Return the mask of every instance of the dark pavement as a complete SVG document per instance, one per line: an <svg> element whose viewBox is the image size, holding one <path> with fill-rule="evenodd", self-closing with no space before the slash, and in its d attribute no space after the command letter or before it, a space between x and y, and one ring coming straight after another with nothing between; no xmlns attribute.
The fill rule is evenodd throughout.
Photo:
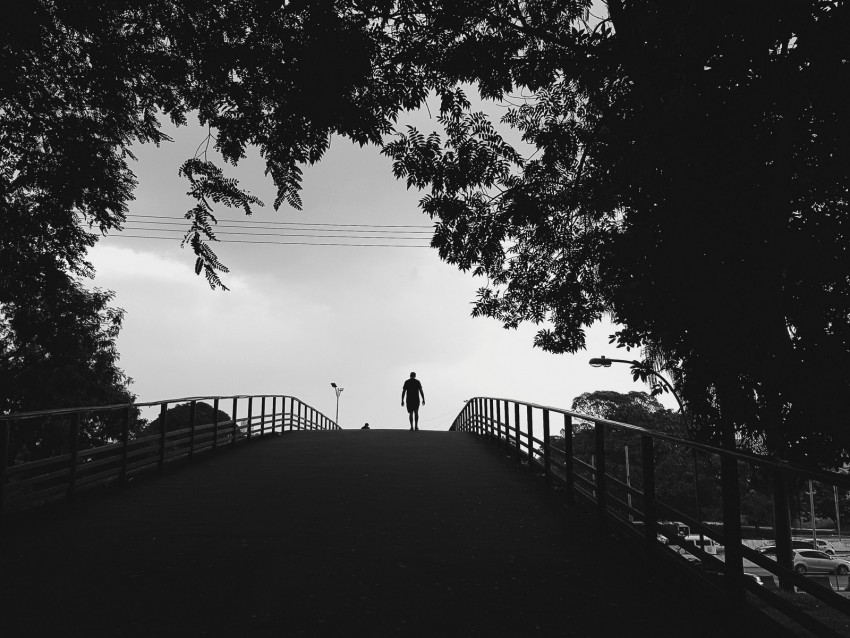
<svg viewBox="0 0 850 638"><path fill-rule="evenodd" d="M733 636L747 633L695 594L668 585L646 568L639 550L597 533L594 515L561 506L555 496L495 446L460 432L360 431L298 432L260 441L118 487L80 496L75 502L24 521L13 521L0 534L0 629L3 636L432 636Z"/></svg>

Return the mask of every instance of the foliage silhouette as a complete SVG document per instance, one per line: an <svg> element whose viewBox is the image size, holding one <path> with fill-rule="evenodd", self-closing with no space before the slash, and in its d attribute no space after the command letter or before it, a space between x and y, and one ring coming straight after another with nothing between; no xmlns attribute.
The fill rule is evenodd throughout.
<svg viewBox="0 0 850 638"><path fill-rule="evenodd" d="M167 432L183 429L191 426L191 401L171 407L166 412L167 426ZM217 413L212 406L205 402L199 400L196 404L196 425L213 424ZM140 437L161 432L161 420L158 416L144 427L140 433ZM230 421L232 417L223 411L218 409L218 423L223 424Z"/></svg>
<svg viewBox="0 0 850 638"><path fill-rule="evenodd" d="M215 203L250 210L260 203L212 165L205 148L211 145L230 163L238 163L250 145L259 148L278 190L274 205L300 206L301 166L321 160L334 134L384 147L397 175L413 187L430 189L420 205L437 223L433 244L445 261L486 277L473 313L495 317L511 328L525 321L545 324L534 344L552 352L576 352L585 346L585 328L608 314L625 327L612 338L622 348L644 348L644 359L668 367L700 433L726 446L743 444L793 460L834 467L850 458L850 430L842 426L850 409L850 263L847 258L850 133L843 90L850 75L847 4L840 2L679 3L669 0L607 1L607 15L593 17L588 0L481 0L423 5L409 0L277 3L235 0L188 4L175 2L56 3L43 0L12 8L0 29L3 204L17 222L15 251L54 254L70 273L85 274L84 251L95 239L86 227L109 233L121 228L135 181L128 164L131 143L169 141L159 128L160 116L182 125L192 113L210 130L208 140L183 167L197 204L186 213L197 270L216 288L223 265L211 249ZM473 84L484 98L514 102L503 118L536 152L525 158L498 133L485 114L474 113L460 86ZM420 106L430 92L439 97L441 134L408 130L388 139L400 111Z"/></svg>

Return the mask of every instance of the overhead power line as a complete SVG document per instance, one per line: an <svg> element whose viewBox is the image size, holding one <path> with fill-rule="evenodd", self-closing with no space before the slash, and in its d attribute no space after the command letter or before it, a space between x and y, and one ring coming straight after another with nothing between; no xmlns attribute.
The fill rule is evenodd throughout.
<svg viewBox="0 0 850 638"><path fill-rule="evenodd" d="M217 242L218 243L259 244L287 245L328 246L372 247L413 248L429 248L430 244L395 244L377 243L363 244L359 243L311 242L294 241L296 242L281 241L245 240L224 239ZM118 233L110 237L118 237L174 241L182 238L179 237L135 235L123 233Z"/></svg>
<svg viewBox="0 0 850 638"><path fill-rule="evenodd" d="M397 240L421 240L425 238L419 236L410 237L398 236L374 235L350 235L346 234L342 235L337 234L285 232L279 233L253 232L242 232L220 231L215 230L214 236L225 235L260 236L283 237L298 237L352 239L371 239L382 240L386 239ZM163 229L131 226L126 226L124 230L152 232L178 233L182 237L184 232L176 229L168 228ZM333 232L358 232L356 231L330 231ZM378 232L376 231L358 231L361 232Z"/></svg>
<svg viewBox="0 0 850 638"><path fill-rule="evenodd" d="M399 225L377 224L345 224L321 222L305 222L301 221L295 222L259 221L248 219L220 219L217 226L221 226L223 222L230 224L248 225L253 227L260 224L268 224L276 226L315 226L320 227L371 228L396 229L406 228L433 231L434 225ZM187 224L189 220L183 217L146 215L136 214L129 214L126 218L131 219L140 218L162 220L173 220L170 222L157 222L162 224L171 223Z"/></svg>
<svg viewBox="0 0 850 638"><path fill-rule="evenodd" d="M323 222L276 222L239 219L223 219L212 226L217 243L233 243L287 245L420 248L430 247L430 238L435 230L433 226L417 225L346 224ZM109 236L141 239L155 239L177 241L184 237L190 221L183 217L131 214L127 216L127 224L121 232ZM230 238L226 236L300 238L294 241L251 240ZM328 241L303 241L303 239L322 240ZM372 243L362 243L371 240Z"/></svg>

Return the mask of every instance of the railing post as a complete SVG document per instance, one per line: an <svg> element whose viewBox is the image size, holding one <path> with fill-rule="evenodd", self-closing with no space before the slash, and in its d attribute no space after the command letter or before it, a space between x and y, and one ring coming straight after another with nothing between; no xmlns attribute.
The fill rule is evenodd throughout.
<svg viewBox="0 0 850 638"><path fill-rule="evenodd" d="M496 434L496 430L494 420L493 399L489 398L486 401L486 408L488 435L490 439L494 438Z"/></svg>
<svg viewBox="0 0 850 638"><path fill-rule="evenodd" d="M597 509L600 519L600 523L603 528L607 528L607 504L606 481L606 462L604 444L604 424L597 422L595 424L595 446L596 460L595 473L596 493Z"/></svg>
<svg viewBox="0 0 850 638"><path fill-rule="evenodd" d="M574 467L573 430L572 417L564 413L564 444L565 466L565 480L566 500L569 505L575 505L574 484Z"/></svg>
<svg viewBox="0 0 850 638"><path fill-rule="evenodd" d="M520 407L519 403L514 403L514 442L516 458L516 462L520 462L521 458L520 424Z"/></svg>
<svg viewBox="0 0 850 638"><path fill-rule="evenodd" d="M2 523L5 506L5 488L7 480L8 469L10 462L9 456L10 452L10 439L11 419L0 419L0 523Z"/></svg>
<svg viewBox="0 0 850 638"><path fill-rule="evenodd" d="M527 407L527 440L528 462L528 468L530 472L534 472L533 432L533 412L532 408L529 404Z"/></svg>
<svg viewBox="0 0 850 638"><path fill-rule="evenodd" d="M219 415L220 399L215 397L213 407L214 412L213 421L213 434L212 449L214 452L217 448L218 442L219 420Z"/></svg>
<svg viewBox="0 0 850 638"><path fill-rule="evenodd" d="M77 411L74 415L69 434L70 459L69 474L69 484L67 494L69 498L73 496L75 491L78 462L79 440L79 435L81 420L81 413Z"/></svg>
<svg viewBox="0 0 850 638"><path fill-rule="evenodd" d="M193 459L197 422L197 400L192 400L190 404L190 422L189 451L188 455L189 459Z"/></svg>
<svg viewBox="0 0 850 638"><path fill-rule="evenodd" d="M260 435L261 437L265 435L266 403L266 397L264 394L261 398L261 426Z"/></svg>
<svg viewBox="0 0 850 638"><path fill-rule="evenodd" d="M508 400L503 401L505 424L504 423L505 439L505 445L509 450L511 446L510 420Z"/></svg>
<svg viewBox="0 0 850 638"><path fill-rule="evenodd" d="M502 432L501 409L501 401L495 400L496 422L498 430L499 444L500 448L504 446L507 442L502 440Z"/></svg>
<svg viewBox="0 0 850 638"><path fill-rule="evenodd" d="M475 407L478 415L478 435L485 437L487 436L487 414L484 399L478 399L478 402Z"/></svg>
<svg viewBox="0 0 850 638"><path fill-rule="evenodd" d="M643 510L646 553L650 554L656 551L657 537L657 515L655 499L655 466L654 443L652 436L641 434L642 471Z"/></svg>
<svg viewBox="0 0 850 638"><path fill-rule="evenodd" d="M277 397L273 395L272 400L272 428L271 432L274 436L276 428L277 408Z"/></svg>
<svg viewBox="0 0 850 638"><path fill-rule="evenodd" d="M232 429L231 446L235 446L238 432L237 418L237 414L238 398L234 396L232 407L232 422L231 427Z"/></svg>
<svg viewBox="0 0 850 638"><path fill-rule="evenodd" d="M776 556L779 566L784 567L789 570L793 570L792 543L792 530L790 510L790 502L787 477L781 470L773 469L773 494L774 532L777 552ZM779 587L785 591L794 592L793 582L783 573L779 573Z"/></svg>
<svg viewBox="0 0 850 638"><path fill-rule="evenodd" d="M545 480L549 483L551 482L551 450L550 446L551 442L549 429L550 423L550 415L548 409L543 409L543 451L544 473Z"/></svg>
<svg viewBox="0 0 850 638"><path fill-rule="evenodd" d="M290 415L289 419L290 433L293 429L294 421L296 417L296 400L294 397L290 397Z"/></svg>
<svg viewBox="0 0 850 638"><path fill-rule="evenodd" d="M480 436L485 436L485 430L486 422L484 416L484 403L482 398L476 398L476 433Z"/></svg>
<svg viewBox="0 0 850 638"><path fill-rule="evenodd" d="M159 470L163 470L164 468L166 456L166 444L167 422L167 401L161 404L159 420L160 420L160 451L158 464Z"/></svg>
<svg viewBox="0 0 850 638"><path fill-rule="evenodd" d="M252 436L253 422L253 396L249 396L248 399L247 427L247 438L249 442Z"/></svg>
<svg viewBox="0 0 850 638"><path fill-rule="evenodd" d="M128 452L129 440L130 419L131 413L131 406L127 406L123 411L122 418L122 431L121 435L122 449L121 467L119 475L119 483L126 483L127 479Z"/></svg>
<svg viewBox="0 0 850 638"><path fill-rule="evenodd" d="M722 454L720 463L723 513L723 529L726 542L725 549L724 571L727 595L734 603L743 599L743 558L741 550L742 536L740 513L740 497L738 463L734 456Z"/></svg>

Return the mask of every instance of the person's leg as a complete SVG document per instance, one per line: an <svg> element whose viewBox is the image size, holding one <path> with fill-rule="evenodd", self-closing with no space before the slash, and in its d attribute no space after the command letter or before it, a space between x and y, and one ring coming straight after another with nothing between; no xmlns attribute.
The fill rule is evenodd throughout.
<svg viewBox="0 0 850 638"><path fill-rule="evenodd" d="M415 418L415 429L418 430L418 422L419 418L418 411L418 405L414 410L413 414Z"/></svg>
<svg viewBox="0 0 850 638"><path fill-rule="evenodd" d="M413 424L414 419L413 415L413 411L409 409L408 412L410 425L410 429L413 430L414 428L414 422Z"/></svg>

